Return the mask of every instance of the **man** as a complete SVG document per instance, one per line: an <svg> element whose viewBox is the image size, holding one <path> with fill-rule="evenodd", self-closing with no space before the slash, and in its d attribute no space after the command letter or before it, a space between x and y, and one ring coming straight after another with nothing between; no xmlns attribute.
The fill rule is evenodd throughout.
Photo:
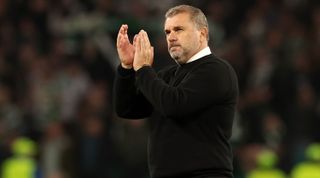
<svg viewBox="0 0 320 178"><path fill-rule="evenodd" d="M133 44L130 44L127 33L128 25L121 25L117 40L117 48L121 64L118 69L114 87L116 112L120 117L134 119L150 117L151 129L149 144L149 170L152 178L232 178L232 151L228 141L230 137L238 93L238 88L236 74L229 64L212 54L208 45L209 34L208 25L206 18L200 9L185 4L171 8L167 13L164 28L170 55L179 65L165 68L158 73L152 68L153 58L153 48L150 43L146 32L142 30L134 37Z"/></svg>

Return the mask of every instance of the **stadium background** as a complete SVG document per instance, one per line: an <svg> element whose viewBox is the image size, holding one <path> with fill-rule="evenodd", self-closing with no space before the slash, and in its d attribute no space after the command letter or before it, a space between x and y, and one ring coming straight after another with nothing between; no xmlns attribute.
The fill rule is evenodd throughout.
<svg viewBox="0 0 320 178"><path fill-rule="evenodd" d="M16 138L27 137L36 143L36 154L31 158L37 162L37 176L48 178L102 178L148 178L146 156L146 146L148 130L148 120L123 120L116 117L112 109L112 87L114 72L118 62L115 46L115 40L118 29L122 23L128 24L131 37L142 28L148 32L155 49L155 67L158 71L164 65L173 64L167 51L163 28L164 12L174 5L183 3L197 6L203 10L207 16L210 26L210 46L215 53L230 62L238 73L240 89L240 97L232 141L234 156L235 178L243 178L249 172L256 168L256 158L264 148L273 151L278 157L277 167L289 175L295 166L305 160L305 149L312 143L319 142L320 108L320 12L319 0L206 0L201 1L155 0L0 0L0 165L15 155L11 148Z"/></svg>

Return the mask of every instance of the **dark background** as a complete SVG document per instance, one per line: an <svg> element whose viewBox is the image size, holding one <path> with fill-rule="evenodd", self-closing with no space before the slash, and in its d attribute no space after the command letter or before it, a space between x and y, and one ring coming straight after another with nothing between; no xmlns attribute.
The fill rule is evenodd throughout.
<svg viewBox="0 0 320 178"><path fill-rule="evenodd" d="M279 159L277 167L289 174L294 166L303 161L305 148L312 143L319 142L320 134L318 128L320 123L320 6L317 0L210 0L204 1L150 0L0 0L0 164L13 155L10 147L16 138L25 136L36 142L37 154L32 158L38 162L38 177L53 178L102 178L148 178L146 154L146 146L148 130L148 120L127 121L116 117L112 108L112 86L115 68L118 64L115 42L117 32L121 24L125 23L129 25L130 38L142 28L147 31L155 48L155 65L156 70L173 63L168 54L163 27L164 15L167 9L178 4L189 4L201 8L207 16L210 28L210 46L213 52L231 63L238 74L240 89L240 96L232 140L236 178L243 177L256 166L255 160L260 151L266 148L275 152Z"/></svg>

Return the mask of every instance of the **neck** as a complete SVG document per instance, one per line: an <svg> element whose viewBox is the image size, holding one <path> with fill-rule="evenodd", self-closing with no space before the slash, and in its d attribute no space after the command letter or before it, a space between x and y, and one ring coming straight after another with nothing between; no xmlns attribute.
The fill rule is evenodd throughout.
<svg viewBox="0 0 320 178"><path fill-rule="evenodd" d="M209 47L208 46L204 48L199 51L191 57L190 57L186 63L189 63L199 59L212 53L211 52L211 51Z"/></svg>

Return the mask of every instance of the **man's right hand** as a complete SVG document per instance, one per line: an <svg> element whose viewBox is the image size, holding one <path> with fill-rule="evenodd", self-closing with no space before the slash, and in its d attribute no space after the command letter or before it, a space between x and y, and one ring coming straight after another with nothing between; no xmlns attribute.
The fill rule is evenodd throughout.
<svg viewBox="0 0 320 178"><path fill-rule="evenodd" d="M133 67L134 52L135 50L134 45L130 43L127 32L128 30L128 25L124 24L120 27L117 38L117 49L121 64L123 68L130 69Z"/></svg>

